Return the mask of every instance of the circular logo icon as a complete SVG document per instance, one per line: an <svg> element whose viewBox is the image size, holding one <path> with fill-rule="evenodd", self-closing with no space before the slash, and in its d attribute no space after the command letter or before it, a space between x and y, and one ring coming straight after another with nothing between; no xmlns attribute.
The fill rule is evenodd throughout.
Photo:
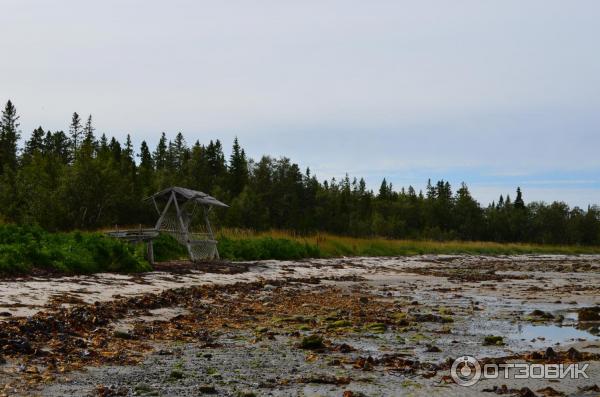
<svg viewBox="0 0 600 397"><path fill-rule="evenodd" d="M451 377L458 385L465 386L472 386L480 380L482 374L481 365L475 357L469 356L463 356L456 359L453 363L451 369Z"/></svg>

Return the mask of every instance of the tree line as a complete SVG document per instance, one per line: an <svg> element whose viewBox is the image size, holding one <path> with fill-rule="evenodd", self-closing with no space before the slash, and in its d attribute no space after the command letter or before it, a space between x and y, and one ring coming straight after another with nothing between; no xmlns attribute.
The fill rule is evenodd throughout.
<svg viewBox="0 0 600 397"><path fill-rule="evenodd" d="M283 229L306 233L321 231L354 236L380 236L392 238L485 240L489 241L600 245L600 207L590 205L586 210L555 201L550 204L535 202L525 203L521 190L517 187L514 200L507 194L484 208L475 200L464 182L455 192L447 181L429 182L425 191L417 191L411 186L396 191L384 178L378 191L368 189L364 180L346 176L321 182L309 169L303 170L289 159L264 156L257 161L249 158L235 138L229 159L225 156L222 144L218 139L207 143L195 142L189 146L181 132L170 140L164 132L155 148L151 149L144 140L136 152L128 135L124 143L96 132L91 115L84 120L74 112L68 131L52 131L37 127L20 148L19 116L13 103L9 100L3 110L0 122L0 219L6 222L37 224L49 230L94 229L115 225L154 224L156 214L152 204L142 199L167 186L183 186L206 192L229 204L229 209L219 210L214 219L222 226L260 230Z"/></svg>

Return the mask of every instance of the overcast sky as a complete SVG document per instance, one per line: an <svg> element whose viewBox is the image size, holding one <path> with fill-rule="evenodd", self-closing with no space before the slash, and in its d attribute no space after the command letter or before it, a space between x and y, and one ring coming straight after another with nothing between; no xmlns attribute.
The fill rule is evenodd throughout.
<svg viewBox="0 0 600 397"><path fill-rule="evenodd" d="M235 135L252 158L263 155L286 156L325 179L346 174L362 176L376 189L384 176L397 187L410 184L423 189L428 177L449 179L455 186L465 180L478 200L485 204L520 185L527 200L563 200L582 207L600 200L600 2L539 0L413 1L283 1L50 1L0 0L0 101L13 100L21 116L21 128L26 138L38 124L47 129L67 129L71 113L93 114L97 131L123 139L129 132L137 145L145 138L153 148L161 132L183 132L189 143L220 138L228 150Z"/></svg>

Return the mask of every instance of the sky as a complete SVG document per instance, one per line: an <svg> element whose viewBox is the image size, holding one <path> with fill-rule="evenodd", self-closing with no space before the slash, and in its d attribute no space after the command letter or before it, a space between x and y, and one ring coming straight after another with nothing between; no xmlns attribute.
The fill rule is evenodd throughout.
<svg viewBox="0 0 600 397"><path fill-rule="evenodd" d="M93 116L96 130L123 140L128 133L137 145L145 139L153 148L163 130L172 137L181 130L189 143L221 139L228 152L235 135L250 157L257 159L264 154L289 157L321 178L351 176L363 177L374 190L384 177L397 188L410 185L423 189L428 178L449 180L455 187L466 181L476 199L485 204L521 186L525 200L562 201L585 208L590 203L600 203L600 2L595 0L559 1L548 0L358 1L349 0L163 1L62 1L0 0L0 103L11 98L19 113L24 138L38 125L50 130L67 129L72 112Z"/></svg>

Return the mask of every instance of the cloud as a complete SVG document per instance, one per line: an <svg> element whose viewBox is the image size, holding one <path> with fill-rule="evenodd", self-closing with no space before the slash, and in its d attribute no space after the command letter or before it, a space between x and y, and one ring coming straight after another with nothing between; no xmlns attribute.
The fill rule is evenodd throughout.
<svg viewBox="0 0 600 397"><path fill-rule="evenodd" d="M5 3L0 19L0 32L3 61L0 67L1 94L17 103L25 135L39 125L52 129L66 129L71 112L94 115L98 130L122 138L129 132L137 144L144 139L155 145L161 132L183 132L189 142L220 138L227 143L236 135L254 158L266 153L288 156L324 176L365 175L375 187L385 175L400 181L440 175L478 184L483 170L490 176L512 175L511 184L523 176L568 172L567 180L584 180L583 175L600 172L600 133L600 53L596 51L600 5L594 1L579 1L576 7L565 7L563 1L504 1L500 3L427 1L417 2L306 1L295 3L275 1L248 2L160 1L49 2L24 0ZM556 179L556 190L572 188Z"/></svg>

